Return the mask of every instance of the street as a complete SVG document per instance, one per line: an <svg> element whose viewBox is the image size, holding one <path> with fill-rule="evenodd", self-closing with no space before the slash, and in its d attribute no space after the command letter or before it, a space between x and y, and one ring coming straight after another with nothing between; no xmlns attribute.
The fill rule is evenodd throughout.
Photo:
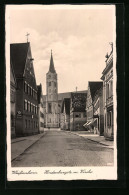
<svg viewBox="0 0 129 195"><path fill-rule="evenodd" d="M23 153L16 158L12 161L12 166L15 167L33 167L66 166L112 166L113 164L113 156L114 150L110 149L105 146L98 143L96 143L87 139L88 138L81 137L72 133L63 131L46 131L44 135L36 142Z"/></svg>

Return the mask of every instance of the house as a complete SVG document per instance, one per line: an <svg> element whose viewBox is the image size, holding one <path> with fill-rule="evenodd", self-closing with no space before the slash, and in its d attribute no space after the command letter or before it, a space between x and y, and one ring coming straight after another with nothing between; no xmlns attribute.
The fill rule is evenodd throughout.
<svg viewBox="0 0 129 195"><path fill-rule="evenodd" d="M66 130L70 130L70 98L64 98L62 106L61 115L61 129Z"/></svg>
<svg viewBox="0 0 129 195"><path fill-rule="evenodd" d="M38 128L38 115L37 110L38 106L37 93L37 88L33 63L33 59L32 57L30 43L28 42L26 43L22 43L10 44L10 57L12 64L17 84L16 97L16 126L15 130L16 132L16 136L25 136L35 134L39 133Z"/></svg>
<svg viewBox="0 0 129 195"><path fill-rule="evenodd" d="M90 130L92 132L94 132L94 122L96 121L96 117L95 118L94 114L96 115L96 112L94 110L95 103L97 103L97 91L101 89L99 88L102 88L103 84L103 82L97 82L99 81L91 82L92 81L88 82L88 87L87 98L86 102L87 101L86 105L87 121L84 126ZM100 107L100 105L98 105L95 108L97 109L98 106Z"/></svg>
<svg viewBox="0 0 129 195"><path fill-rule="evenodd" d="M14 138L16 135L15 131L16 121L15 123L16 119L16 79L14 73L13 66L12 68L12 63L11 61L10 70L10 100L11 116L11 138Z"/></svg>
<svg viewBox="0 0 129 195"><path fill-rule="evenodd" d="M83 126L86 122L86 112L85 110L86 106L86 102L87 92L83 93L78 93L74 92L76 93L71 93L70 111L70 131L81 131L85 130L85 127Z"/></svg>
<svg viewBox="0 0 129 195"><path fill-rule="evenodd" d="M112 44L112 49L109 55L106 55L106 66L102 73L102 77L101 78L103 81L103 90L104 112L104 135L106 139L113 140L114 138L114 125L113 118L114 113L113 108L113 46Z"/></svg>
<svg viewBox="0 0 129 195"><path fill-rule="evenodd" d="M37 85L37 90L39 91L37 91L38 105L38 125L39 131L40 133L44 131L44 116L43 101L42 87L41 83L40 85Z"/></svg>
<svg viewBox="0 0 129 195"><path fill-rule="evenodd" d="M104 118L103 103L103 86L98 90L96 91L93 102L93 110L94 126L94 133L96 134L100 134L98 135L103 136L104 134Z"/></svg>

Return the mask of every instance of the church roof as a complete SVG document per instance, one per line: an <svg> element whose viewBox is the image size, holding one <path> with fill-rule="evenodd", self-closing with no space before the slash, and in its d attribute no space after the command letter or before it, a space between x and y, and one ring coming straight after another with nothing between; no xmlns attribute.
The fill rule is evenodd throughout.
<svg viewBox="0 0 129 195"><path fill-rule="evenodd" d="M98 82L94 81L96 82L89 82L90 91L92 99L93 100L97 90L98 90L103 86L103 82Z"/></svg>
<svg viewBox="0 0 129 195"><path fill-rule="evenodd" d="M16 77L20 77L23 76L24 71L26 62L27 55L29 46L29 42L25 43L22 43L10 44L10 59L13 65L14 72Z"/></svg>
<svg viewBox="0 0 129 195"><path fill-rule="evenodd" d="M56 73L54 66L53 56L52 55L52 50L51 52L51 57L50 61L49 72L54 73Z"/></svg>

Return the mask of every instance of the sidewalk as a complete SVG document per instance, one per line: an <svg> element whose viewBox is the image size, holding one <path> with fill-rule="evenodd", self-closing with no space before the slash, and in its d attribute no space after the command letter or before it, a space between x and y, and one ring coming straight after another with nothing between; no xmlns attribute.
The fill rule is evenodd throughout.
<svg viewBox="0 0 129 195"><path fill-rule="evenodd" d="M42 133L30 136L23 137L17 138L11 140L11 161L18 157L20 155L27 149L30 147L42 137L45 135L45 132Z"/></svg>
<svg viewBox="0 0 129 195"><path fill-rule="evenodd" d="M85 138L92 141L96 142L105 146L109 148L114 149L114 141L109 141L105 140L105 137L104 136L100 136L91 132L85 131L69 131L69 132L74 134Z"/></svg>

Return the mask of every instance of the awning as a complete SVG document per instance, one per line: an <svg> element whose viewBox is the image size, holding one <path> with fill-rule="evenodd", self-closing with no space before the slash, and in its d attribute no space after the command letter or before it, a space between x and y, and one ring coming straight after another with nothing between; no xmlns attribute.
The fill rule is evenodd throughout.
<svg viewBox="0 0 129 195"><path fill-rule="evenodd" d="M91 121L89 121L82 126L86 127L89 126L91 123Z"/></svg>
<svg viewBox="0 0 129 195"><path fill-rule="evenodd" d="M91 121L86 122L83 126L86 127L90 126L88 125L93 125L97 120L97 118L96 118Z"/></svg>

